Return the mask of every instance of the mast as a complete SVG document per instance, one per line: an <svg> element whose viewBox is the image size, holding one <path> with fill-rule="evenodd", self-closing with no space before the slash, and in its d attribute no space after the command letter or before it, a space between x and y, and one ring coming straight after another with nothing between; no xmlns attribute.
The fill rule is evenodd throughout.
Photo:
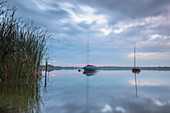
<svg viewBox="0 0 170 113"><path fill-rule="evenodd" d="M88 39L87 42L88 40L87 45L87 64L89 64L89 37L88 35Z"/></svg>
<svg viewBox="0 0 170 113"><path fill-rule="evenodd" d="M136 52L135 43L134 46L134 67L136 67Z"/></svg>

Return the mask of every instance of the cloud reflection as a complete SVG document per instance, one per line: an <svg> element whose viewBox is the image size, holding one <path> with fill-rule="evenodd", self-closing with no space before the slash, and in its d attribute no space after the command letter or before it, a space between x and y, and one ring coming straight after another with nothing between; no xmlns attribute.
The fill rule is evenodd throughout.
<svg viewBox="0 0 170 113"><path fill-rule="evenodd" d="M152 113L150 112L159 113L168 113L170 109L170 102L169 97L170 91L170 87L168 84L169 72L162 72L162 71L158 73L154 71L148 71L141 73L138 77L138 87L139 91L138 94L138 98L136 98L134 87L130 85L135 85L133 81L130 80L134 78L132 74L127 71L116 72L106 71L98 72L94 77L89 77L88 98L88 110L87 107L87 80L87 76L85 76L81 73L77 73L77 71L67 71L59 73L56 70L56 75L61 75L52 77L51 81L53 81L50 91L52 91L48 94L46 103L44 104L50 113L55 113L56 111L60 113L99 113ZM165 81L167 85L162 84L165 78L168 81ZM159 85L151 84L153 83L160 83ZM157 76L154 74L158 74ZM142 76L142 81L141 79Z"/></svg>
<svg viewBox="0 0 170 113"><path fill-rule="evenodd" d="M108 104L107 103L101 111L104 113L112 112L112 109L110 105Z"/></svg>

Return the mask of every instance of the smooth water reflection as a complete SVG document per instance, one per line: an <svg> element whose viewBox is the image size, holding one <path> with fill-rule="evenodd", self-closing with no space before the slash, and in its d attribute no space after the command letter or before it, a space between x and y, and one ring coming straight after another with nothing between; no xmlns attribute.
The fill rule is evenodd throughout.
<svg viewBox="0 0 170 113"><path fill-rule="evenodd" d="M42 96L43 92L41 92L41 82L38 80L33 80L29 81L24 81L6 82L0 83L0 113L31 113L35 112L37 113L42 112L43 108L43 100Z"/></svg>
<svg viewBox="0 0 170 113"><path fill-rule="evenodd" d="M24 104L25 109L29 108L30 110L32 105L34 109L33 113L37 111L37 112L50 113L153 113L169 113L170 109L170 71L144 71L139 74L134 74L129 71L100 71L96 73L92 76L87 76L81 72L81 74L75 70L70 70L64 71L54 71L49 73L49 77L47 77L47 82L46 86L42 85L42 88L39 89L37 93L36 90L29 88L25 90L20 87L17 89L12 89L15 91L4 90L1 88L0 90L5 96L0 93L0 106L2 106L13 102L14 103L16 102L15 95L19 93L21 97L18 97L19 99L24 98L24 100L18 104ZM7 102L4 105L2 101ZM13 108L20 107L21 106L16 106ZM12 94L8 94L9 91ZM36 99L36 94L37 96L38 99ZM11 106L14 104L10 104ZM31 93L34 92L34 94Z"/></svg>

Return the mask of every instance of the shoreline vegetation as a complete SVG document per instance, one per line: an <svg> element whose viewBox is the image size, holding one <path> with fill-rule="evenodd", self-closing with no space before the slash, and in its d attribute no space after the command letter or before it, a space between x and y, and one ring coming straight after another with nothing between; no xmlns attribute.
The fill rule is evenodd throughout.
<svg viewBox="0 0 170 113"><path fill-rule="evenodd" d="M46 52L47 48L46 43L49 38L48 32L46 28L37 26L32 21L30 22L26 22L21 18L17 18L15 17L16 9L15 7L10 9L6 6L6 2L0 2L0 80L18 80L34 78L39 78L41 75L40 68L40 64L42 61Z"/></svg>
<svg viewBox="0 0 170 113"><path fill-rule="evenodd" d="M58 66L48 65L47 71L60 70L72 70L83 69L83 67L75 67L69 66L71 67L67 66L66 67ZM97 69L98 70L130 70L133 68L131 67L127 67L113 66L100 66L96 67ZM170 71L170 67L165 67L167 66L163 67L159 67L161 66L157 67L140 67L142 71L143 70L148 70L163 71ZM42 65L41 68L44 72L46 70L46 66Z"/></svg>

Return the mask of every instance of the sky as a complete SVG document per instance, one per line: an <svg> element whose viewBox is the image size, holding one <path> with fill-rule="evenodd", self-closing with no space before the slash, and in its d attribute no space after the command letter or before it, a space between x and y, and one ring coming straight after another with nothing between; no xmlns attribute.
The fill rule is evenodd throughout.
<svg viewBox="0 0 170 113"><path fill-rule="evenodd" d="M136 46L137 58L137 66L170 66L170 20L170 0L8 0L7 4L10 7L16 6L17 10L16 17L23 17L24 20L33 20L37 25L41 25L46 26L51 36L51 40L47 43L51 45L48 52L49 59L49 63L53 65L60 66L83 66L87 64L87 53L88 37L89 39L89 64L93 64L97 66L133 66L133 56L134 42Z"/></svg>

